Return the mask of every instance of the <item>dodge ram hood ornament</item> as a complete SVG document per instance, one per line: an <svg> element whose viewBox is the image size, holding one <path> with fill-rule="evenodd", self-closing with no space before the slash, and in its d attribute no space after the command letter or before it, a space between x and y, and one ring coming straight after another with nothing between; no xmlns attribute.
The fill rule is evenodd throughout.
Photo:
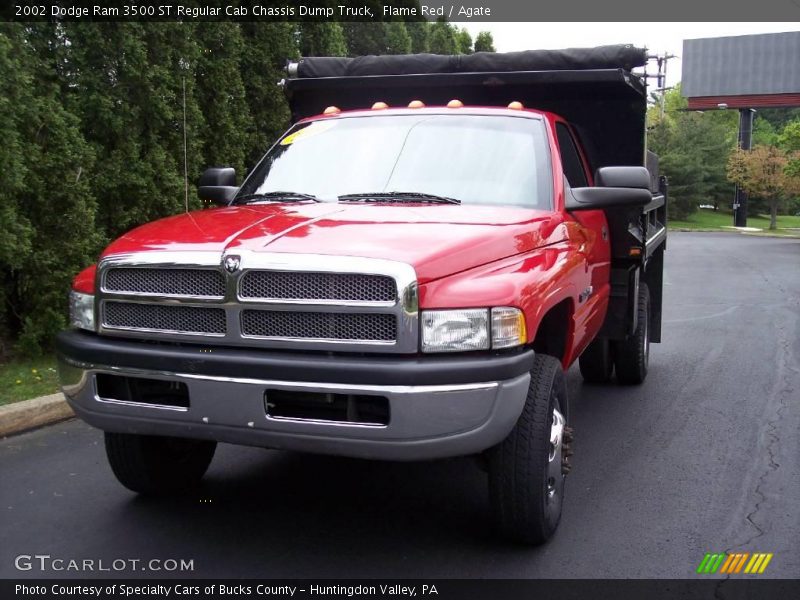
<svg viewBox="0 0 800 600"><path fill-rule="evenodd" d="M227 272L231 273L235 273L240 267L241 261L241 257L237 255L230 255L225 257L223 261L223 265Z"/></svg>

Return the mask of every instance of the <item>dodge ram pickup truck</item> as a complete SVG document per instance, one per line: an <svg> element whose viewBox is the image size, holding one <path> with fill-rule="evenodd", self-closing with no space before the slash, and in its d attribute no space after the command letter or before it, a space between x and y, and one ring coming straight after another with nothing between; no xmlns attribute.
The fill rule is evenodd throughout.
<svg viewBox="0 0 800 600"><path fill-rule="evenodd" d="M233 168L208 168L197 189L207 208L140 226L110 244L95 264L76 276L70 296L71 329L57 339L62 389L79 418L104 431L108 460L120 483L141 494L174 493L200 482L219 442L382 460L421 460L460 456L478 456L486 469L493 517L502 536L534 545L550 538L557 528L573 448L564 371L576 361L588 382L642 383L647 375L650 343L660 341L663 256L666 243L666 183L645 147L646 85L630 70L643 64L645 52L627 45L584 50L544 51L452 57L425 55L356 58L309 58L289 67L284 85L294 121L239 186Z"/></svg>

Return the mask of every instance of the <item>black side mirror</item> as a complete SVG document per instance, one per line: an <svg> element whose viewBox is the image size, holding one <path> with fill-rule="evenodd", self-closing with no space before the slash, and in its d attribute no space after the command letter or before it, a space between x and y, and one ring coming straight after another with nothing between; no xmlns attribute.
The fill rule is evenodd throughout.
<svg viewBox="0 0 800 600"><path fill-rule="evenodd" d="M596 187L567 188L565 202L565 207L567 211L588 210L600 210L644 207L652 201L652 194L650 190L650 175L645 167L628 166L606 167L598 169L595 178Z"/></svg>
<svg viewBox="0 0 800 600"><path fill-rule="evenodd" d="M595 186L602 187L633 188L650 190L651 184L650 172L644 166L614 166L610 167L603 167L597 170L595 176Z"/></svg>
<svg viewBox="0 0 800 600"><path fill-rule="evenodd" d="M198 195L201 200L213 203L219 205L228 205L232 201L239 189L236 185L236 178L235 169L230 167L215 168L207 168L199 180L198 187Z"/></svg>

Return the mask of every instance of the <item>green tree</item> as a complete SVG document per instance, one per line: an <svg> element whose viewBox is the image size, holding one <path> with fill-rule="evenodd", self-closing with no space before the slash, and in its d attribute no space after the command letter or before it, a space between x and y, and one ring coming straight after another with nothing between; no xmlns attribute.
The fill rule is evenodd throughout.
<svg viewBox="0 0 800 600"><path fill-rule="evenodd" d="M88 174L93 169L94 153L81 134L78 119L66 109L63 102L60 75L62 67L57 60L63 54L64 36L60 25L37 23L23 27L18 24L2 24L0 31L0 65L14 67L13 71L4 69L0 107L3 126L11 135L3 143L2 162L13 170L3 172L11 187L2 186L1 194L13 193L13 199L2 198L4 227L4 240L0 247L0 269L2 273L6 332L18 337L18 346L24 353L32 354L51 345L54 334L66 325L67 294L72 276L92 261L101 241L95 227L96 204ZM9 86L22 86L15 90Z"/></svg>
<svg viewBox="0 0 800 600"><path fill-rule="evenodd" d="M458 44L455 33L454 27L444 20L438 20L430 26L429 45L430 52L435 54L450 55L456 54L458 50Z"/></svg>
<svg viewBox="0 0 800 600"><path fill-rule="evenodd" d="M765 146L759 145L748 151L739 149L729 157L727 173L730 180L738 185L750 195L767 201L769 205L770 219L770 230L777 229L777 216L779 208L791 197L800 194L800 174L794 174L787 169L790 161L800 159L800 152L789 153L775 146Z"/></svg>
<svg viewBox="0 0 800 600"><path fill-rule="evenodd" d="M385 32L386 47L384 51L385 54L406 54L411 52L412 46L412 41L407 29L406 24L402 21L390 21L385 23L384 22Z"/></svg>
<svg viewBox="0 0 800 600"><path fill-rule="evenodd" d="M494 44L493 37L491 33L487 31L480 31L475 40L474 49L475 52L496 52Z"/></svg>
<svg viewBox="0 0 800 600"><path fill-rule="evenodd" d="M275 140L287 128L289 121L289 108L284 94L277 84L285 76L284 67L287 59L298 59L298 52L294 37L294 29L291 23L276 22L272 23L257 23L247 22L241 24L243 36L247 50L243 54L241 62L241 73L252 118L251 129L247 131L246 163L252 168Z"/></svg>
<svg viewBox="0 0 800 600"><path fill-rule="evenodd" d="M12 267L20 254L24 256L31 251L32 227L23 216L20 195L25 189L25 182L28 175L28 165L24 158L26 141L22 136L24 125L33 115L31 90L33 79L29 57L19 52L22 36L22 25L0 22L0 72L5 73L0 79L0 138L4 141L0 146L0 170L3 174L3 184L0 188L0 224L3 234L0 238L0 264ZM5 303L0 303L1 311Z"/></svg>
<svg viewBox="0 0 800 600"><path fill-rule="evenodd" d="M456 54L471 54L473 51L473 43L472 38L466 28L455 28L456 50Z"/></svg>
<svg viewBox="0 0 800 600"><path fill-rule="evenodd" d="M253 126L241 73L241 61L245 48L238 23L228 22L203 23L196 31L200 52L195 75L197 91L196 98L205 118L205 129L203 137L202 163L199 167L226 165L235 167L239 173L243 173L246 165L247 133Z"/></svg>
<svg viewBox="0 0 800 600"><path fill-rule="evenodd" d="M701 113L686 110L686 100L681 97L679 89L668 91L664 103L665 109L662 117L660 104L650 108L648 115L648 147L660 156L660 173L668 176L670 185L670 201L668 208L671 218L684 219L694 212L700 204L712 204L716 206L732 198L733 190L726 176L727 157L735 146L736 136L736 114L732 111L712 111Z"/></svg>
<svg viewBox="0 0 800 600"><path fill-rule="evenodd" d="M187 154L190 179L194 181L204 162L202 158L204 119L196 100L194 72L200 57L200 47L193 41L194 25L187 23L68 23L66 32L70 42L71 69L76 74L71 101L81 119L84 135L95 148L98 160L93 171L88 174L100 202L99 221L109 238L140 224L184 209L184 157L183 114L184 84L186 93Z"/></svg>
<svg viewBox="0 0 800 600"><path fill-rule="evenodd" d="M28 163L25 159L25 147L30 140L24 138L25 129L36 113L32 95L33 75L30 58L19 50L23 37L22 25L0 22L0 70L4 75L0 80L0 138L4 141L0 146L0 169L3 174L3 183L0 187L0 273L2 278L0 290L0 359L8 352L10 344L9 339L18 334L23 316L16 312L14 301L18 297L17 284L21 267L31 254L35 232L34 227L25 214L22 198L29 176Z"/></svg>
<svg viewBox="0 0 800 600"><path fill-rule="evenodd" d="M155 190L162 195L162 200L147 217L148 221L185 210L184 169L184 100L185 105L187 136L186 160L188 165L190 207L200 207L193 185L205 165L202 154L206 141L207 124L197 98L197 70L202 50L197 42L196 30L206 24L180 23L148 23L145 36L148 52L148 80L149 100L142 98L140 104L150 126L144 129L144 154L153 171L159 173L154 183Z"/></svg>
<svg viewBox="0 0 800 600"><path fill-rule="evenodd" d="M796 153L800 153L800 117L797 120L789 122L777 138L778 145L785 151L792 154ZM786 168L789 175L800 175L800 158L791 158Z"/></svg>
<svg viewBox="0 0 800 600"><path fill-rule="evenodd" d="M756 118L767 121L771 124L775 131L782 131L784 127L793 121L800 120L800 106L793 108L771 108L759 109L756 114Z"/></svg>
<svg viewBox="0 0 800 600"><path fill-rule="evenodd" d="M347 56L347 43L342 25L337 22L304 22L299 25L299 45L300 55L305 57L322 56Z"/></svg>
<svg viewBox="0 0 800 600"><path fill-rule="evenodd" d="M406 23L406 28L411 40L411 53L425 53L429 52L429 24L424 21L410 21Z"/></svg>
<svg viewBox="0 0 800 600"><path fill-rule="evenodd" d="M771 121L763 118L760 114L756 113L753 124L752 139L751 145L775 145L776 143L779 132Z"/></svg>
<svg viewBox="0 0 800 600"><path fill-rule="evenodd" d="M800 151L800 116L796 120L788 122L778 137L777 143L783 150L791 155L797 155ZM800 176L800 158L790 158L789 162L786 167L786 173L790 176ZM796 214L800 213L800 196L796 196L788 201L787 208L790 214Z"/></svg>
<svg viewBox="0 0 800 600"><path fill-rule="evenodd" d="M787 152L795 152L800 151L800 117L797 120L787 123L777 138L777 144Z"/></svg>
<svg viewBox="0 0 800 600"><path fill-rule="evenodd" d="M785 144L784 131L794 123L800 122L800 107L793 108L763 108L758 110L755 116L753 139L753 144L770 145L776 145L786 150L791 150ZM768 202L760 198L752 198L748 203L748 214L753 215L767 212L769 208ZM800 197L792 198L779 208L779 213L785 210L790 214L800 213ZM800 160L790 160L787 169L792 173L800 173ZM764 135L768 131L770 135Z"/></svg>
<svg viewBox="0 0 800 600"><path fill-rule="evenodd" d="M348 23L343 23L343 27L348 49L348 55L352 57L359 56L385 54L387 46L386 33L386 29L383 22L352 22Z"/></svg>

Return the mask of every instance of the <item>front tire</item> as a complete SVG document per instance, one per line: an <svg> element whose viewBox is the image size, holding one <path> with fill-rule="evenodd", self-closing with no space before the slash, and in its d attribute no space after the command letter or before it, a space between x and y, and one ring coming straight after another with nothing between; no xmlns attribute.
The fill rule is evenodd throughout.
<svg viewBox="0 0 800 600"><path fill-rule="evenodd" d="M162 495L178 493L198 484L208 468L215 452L217 442L211 441L105 432L105 445L109 464L120 483L132 491L147 495Z"/></svg>
<svg viewBox="0 0 800 600"><path fill-rule="evenodd" d="M526 403L517 423L506 439L488 452L489 489L491 509L499 532L508 539L528 544L542 544L554 534L561 517L565 477L568 467L570 431L567 425L568 407L564 374L560 362L552 356L536 355L534 362Z"/></svg>
<svg viewBox="0 0 800 600"><path fill-rule="evenodd" d="M614 342L613 350L615 367L618 382L625 385L632 385L641 384L645 379L648 373L650 341L649 335L650 327L650 298L648 286L642 282L639 287L637 322L637 328L633 335L626 340Z"/></svg>

